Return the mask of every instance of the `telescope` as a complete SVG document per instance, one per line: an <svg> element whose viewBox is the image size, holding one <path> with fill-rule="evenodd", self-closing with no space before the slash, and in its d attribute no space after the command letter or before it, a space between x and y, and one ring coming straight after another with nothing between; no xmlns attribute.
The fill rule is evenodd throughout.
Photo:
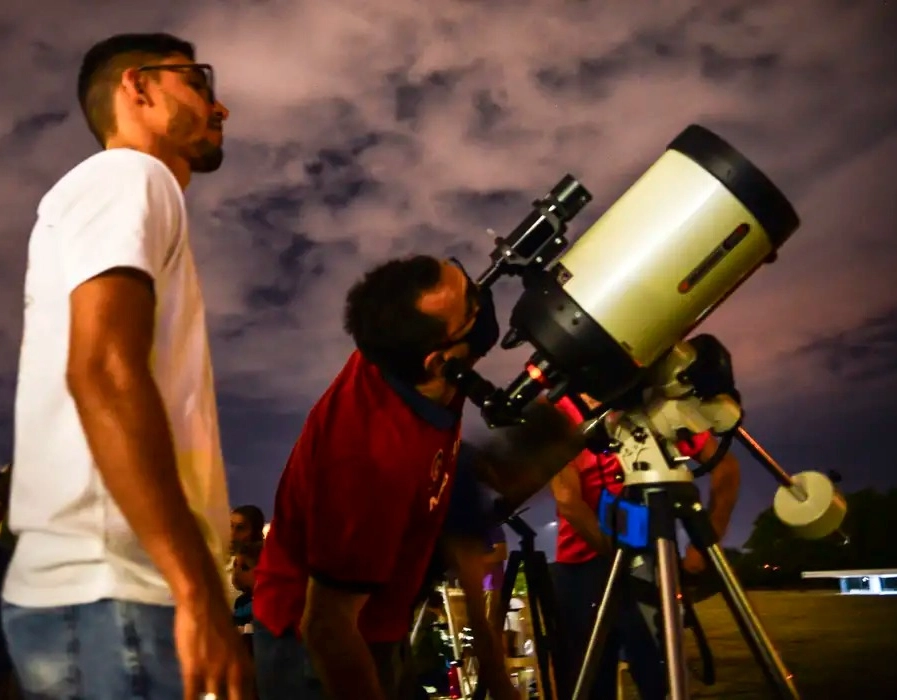
<svg viewBox="0 0 897 700"><path fill-rule="evenodd" d="M790 673L785 669L729 566L700 503L693 479L712 470L737 438L780 484L773 506L778 517L802 538L821 538L839 532L847 505L828 477L815 471L790 476L745 429L730 353L718 339L706 334L689 337L698 326L764 264L771 263L799 225L799 218L786 196L752 163L719 136L700 125L690 125L671 141L659 159L570 246L566 236L568 224L592 201L592 194L571 174L562 178L507 237L497 239L489 267L476 279L479 287L489 287L503 276L520 277L524 291L514 305L501 347L506 350L526 344L534 349L519 375L506 387L498 387L457 359L446 364L446 376L477 406L490 429L521 427L530 406L539 400L554 403L565 397L579 403L583 417L578 433L589 450L616 453L623 471L625 502L600 505L601 528L615 536L619 549L574 698L586 697L589 674L606 628L612 590L635 550L655 548L665 630L664 641L672 700L687 698L685 661L676 604L678 583L675 523L680 520L695 545L722 578L724 596L745 638L773 688L783 698L799 698ZM677 448L678 441L709 430L720 437L718 452L694 471ZM581 400L582 394L599 403L590 411Z"/></svg>
<svg viewBox="0 0 897 700"><path fill-rule="evenodd" d="M506 238L498 239L491 266L476 280L480 286L489 286L504 274L522 276L525 290L511 313L510 329L500 344L506 350L528 342L536 349L523 372L505 391L490 389L468 376L487 423L494 427L515 422L524 406L548 386L569 384L604 404L625 403L627 394L637 387L651 366L692 330L763 263L774 261L777 251L798 227L799 218L785 197L765 175L714 133L694 124L674 139L660 159L555 262L556 256L567 248L566 226L593 198L573 176L566 175L545 197L534 202L534 211ZM464 375L455 378L463 385Z"/></svg>

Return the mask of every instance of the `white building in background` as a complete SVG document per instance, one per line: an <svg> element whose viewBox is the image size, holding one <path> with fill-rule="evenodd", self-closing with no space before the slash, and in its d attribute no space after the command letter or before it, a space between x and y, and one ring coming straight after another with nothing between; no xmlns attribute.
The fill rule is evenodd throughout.
<svg viewBox="0 0 897 700"><path fill-rule="evenodd" d="M897 595L897 569L882 569L880 570L853 570L831 571L816 571L802 572L802 578L807 579L815 578L834 579L839 579L840 590L842 594L889 595Z"/></svg>

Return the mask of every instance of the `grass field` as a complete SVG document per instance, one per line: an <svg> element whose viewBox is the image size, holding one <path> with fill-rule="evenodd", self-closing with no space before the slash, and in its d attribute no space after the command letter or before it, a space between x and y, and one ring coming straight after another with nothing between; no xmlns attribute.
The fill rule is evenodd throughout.
<svg viewBox="0 0 897 700"><path fill-rule="evenodd" d="M749 596L786 665L793 674L803 700L854 699L897 699L897 596L846 596L820 592L752 592ZM715 596L697 605L697 612L714 653L717 680L714 686L703 686L698 679L697 651L689 635L687 646L693 672L690 676L692 698L734 698L738 700L763 700L774 698L721 597ZM627 687L627 698L638 698L632 688Z"/></svg>

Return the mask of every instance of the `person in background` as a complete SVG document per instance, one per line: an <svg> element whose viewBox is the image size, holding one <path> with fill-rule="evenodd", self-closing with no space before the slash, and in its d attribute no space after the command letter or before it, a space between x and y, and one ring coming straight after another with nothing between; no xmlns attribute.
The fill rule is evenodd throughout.
<svg viewBox="0 0 897 700"><path fill-rule="evenodd" d="M344 323L357 348L308 416L279 481L271 524L256 574L254 597L254 645L259 694L262 700L328 698L335 700L396 700L414 696L413 674L408 674L413 606L445 518L454 484L464 398L444 374L451 359L469 368L498 341L499 329L490 293L477 287L458 262L420 255L388 261L369 271L347 294Z"/></svg>
<svg viewBox="0 0 897 700"><path fill-rule="evenodd" d="M231 579L233 587L240 593L235 601L233 619L235 625L251 651L252 645L253 622L252 607L253 591L255 583L255 570L258 563L263 545L261 541L249 541L239 545L235 553L233 570Z"/></svg>
<svg viewBox="0 0 897 700"><path fill-rule="evenodd" d="M613 556L611 540L601 531L596 513L602 491L606 488L615 495L622 491L622 470L616 455L597 455L585 450L551 480L551 489L557 504L558 524L556 561L552 566L562 641L566 646L559 658L559 682L572 693L588 644L600 599L608 580ZM655 620L659 619L658 600L644 600L637 592L638 580L654 583L653 557L643 553L641 563L631 573L635 585L625 587L616 612L616 624L608 637L590 695L595 700L616 697L619 659L623 649L632 676L643 700L664 700L667 691L662 649ZM741 471L734 455L728 453L711 473L708 514L719 538L725 535L737 499ZM710 433L702 433L676 445L683 455L705 462L714 455L718 443ZM696 574L704 569L704 557L690 544L681 563L685 571ZM556 404L577 425L583 420L579 410L568 397ZM591 410L599 404L583 394L582 399Z"/></svg>
<svg viewBox="0 0 897 700"><path fill-rule="evenodd" d="M195 173L214 173L223 161L223 126L229 111L216 99L211 65L197 63L193 45L169 34L122 34L99 41L83 56L76 93L88 126L102 150L73 167L41 199L29 241L24 296L24 329L19 358L15 405L15 435L9 525L18 542L4 582L2 619L18 681L25 697L116 699L150 693L157 700L226 693L229 700L243 699L250 688L250 660L233 626L225 589L229 506L203 297L192 249L184 192Z"/></svg>
<svg viewBox="0 0 897 700"><path fill-rule="evenodd" d="M262 509L254 505L248 504L239 506L232 510L230 519L231 545L231 553L235 554L241 544L253 542L262 542L264 538L265 517Z"/></svg>
<svg viewBox="0 0 897 700"><path fill-rule="evenodd" d="M235 603L241 592L233 582L233 577L236 553L243 544L262 543L264 539L264 533L265 519L263 511L256 505L241 505L232 510L230 518L230 556L227 563L226 570L228 578L228 592L231 605Z"/></svg>

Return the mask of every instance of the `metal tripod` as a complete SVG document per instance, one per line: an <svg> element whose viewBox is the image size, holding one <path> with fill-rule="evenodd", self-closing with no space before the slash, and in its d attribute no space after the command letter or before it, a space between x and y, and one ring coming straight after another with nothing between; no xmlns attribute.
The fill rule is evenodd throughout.
<svg viewBox="0 0 897 700"><path fill-rule="evenodd" d="M673 700L685 700L688 696L687 671L683 640L683 625L679 607L678 557L676 539L676 523L681 522L692 544L699 550L721 579L724 598L757 662L778 697L789 700L797 700L799 695L792 678L775 649L719 545L716 534L700 499L699 491L692 481L676 483L637 484L626 487L625 501L619 501L605 492L602 498L601 521L603 530L617 536L618 545L608 582L602 597L582 668L576 684L573 700L586 700L609 632L621 587L626 584L633 558L645 544L656 552L656 573L661 605L662 629L669 697ZM647 527L642 540L633 531L640 523L632 523L632 515L638 511L619 507L626 502L638 504L647 517L641 524ZM627 540L641 546L626 545Z"/></svg>
<svg viewBox="0 0 897 700"><path fill-rule="evenodd" d="M506 617L519 569L523 567L533 629L533 641L541 682L541 700L552 700L556 697L551 660L557 649L557 610L546 555L535 547L536 534L518 514L508 518L505 522L520 538L520 548L510 553L501 592L500 605L501 619ZM478 683L472 700L485 700L487 690L484 683Z"/></svg>

